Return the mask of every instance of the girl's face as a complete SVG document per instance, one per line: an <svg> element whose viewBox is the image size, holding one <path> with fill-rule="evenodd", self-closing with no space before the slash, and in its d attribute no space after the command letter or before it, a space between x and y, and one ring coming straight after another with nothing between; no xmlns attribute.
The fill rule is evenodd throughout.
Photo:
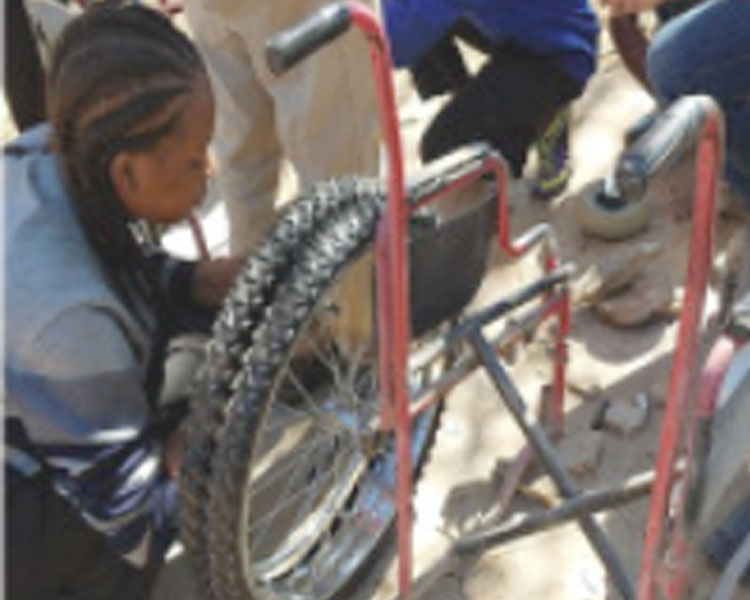
<svg viewBox="0 0 750 600"><path fill-rule="evenodd" d="M209 83L206 75L201 75L187 98L178 99L182 104L176 123L170 133L156 143L154 147L146 151L122 152L113 160L110 173L119 197L132 216L154 223L166 224L185 219L204 199L209 166L207 149L213 131L214 115L214 103Z"/></svg>

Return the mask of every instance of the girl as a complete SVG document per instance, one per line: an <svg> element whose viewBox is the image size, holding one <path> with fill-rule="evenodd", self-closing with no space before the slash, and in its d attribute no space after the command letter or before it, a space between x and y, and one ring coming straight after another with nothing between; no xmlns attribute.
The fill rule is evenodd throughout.
<svg viewBox="0 0 750 600"><path fill-rule="evenodd" d="M107 5L91 9L66 29L53 56L47 87L49 123L32 128L5 147L6 354L6 588L9 599L26 598L126 599L145 598L174 534L174 475L179 463L179 423L185 411L183 403L171 404L168 411L157 407L166 342L173 334L208 323L240 267L236 258L196 263L180 262L147 249L134 234L137 221L163 225L182 219L203 199L206 183L206 150L213 126L213 100L205 70L192 44L161 15L144 7Z"/></svg>

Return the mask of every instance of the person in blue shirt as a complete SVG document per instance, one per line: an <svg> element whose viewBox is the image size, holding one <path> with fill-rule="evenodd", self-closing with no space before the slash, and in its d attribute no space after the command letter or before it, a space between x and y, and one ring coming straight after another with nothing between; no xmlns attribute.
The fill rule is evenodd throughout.
<svg viewBox="0 0 750 600"><path fill-rule="evenodd" d="M184 218L202 200L206 186L206 150L213 129L214 109L212 93L203 63L189 40L161 14L140 6L114 6L109 3L89 9L63 32L50 66L48 89L48 122L29 129L4 147L5 358L6 596L9 600L95 599L145 600L175 532L175 475L180 464L180 424L188 406L183 402L160 405L166 342L176 333L206 328L240 267L240 260L224 258L197 262L179 261L146 246L134 232L138 223L167 224Z"/></svg>
<svg viewBox="0 0 750 600"><path fill-rule="evenodd" d="M565 107L582 93L585 83L595 70L599 28L596 17L586 0L383 0L383 11L395 65L411 69L419 94L424 97L450 92L452 97L429 125L421 141L420 151L424 161L432 160L468 142L483 141L500 150L515 176L520 176L530 147L538 139L540 166L534 190L536 197L549 198L564 190L570 174L567 164L567 128ZM455 42L460 37L486 54L489 58L474 76L468 73Z"/></svg>

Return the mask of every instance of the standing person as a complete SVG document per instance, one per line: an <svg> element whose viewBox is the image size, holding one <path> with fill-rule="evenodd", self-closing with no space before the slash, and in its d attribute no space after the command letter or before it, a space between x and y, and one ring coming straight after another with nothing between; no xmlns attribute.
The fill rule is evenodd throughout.
<svg viewBox="0 0 750 600"><path fill-rule="evenodd" d="M207 62L217 96L217 132L214 147L218 170L217 175L225 199L229 226L230 252L234 255L244 254L252 249L274 221L274 206L281 194L280 179L284 161L291 163L301 190L318 180L347 174L378 175L378 124L375 92L371 80L366 42L354 33L324 49L282 77L273 76L265 63L264 44L271 36L303 19L316 9L326 4L328 0L294 0L255 2L240 0L185 0L185 11L195 42Z"/></svg>
<svg viewBox="0 0 750 600"><path fill-rule="evenodd" d="M530 146L536 144L539 154L539 170L533 188L534 195L541 199L552 198L566 187L569 178L567 105L580 94L595 68L599 27L596 17L586 0L539 0L532 2L512 0L384 0L384 13L396 65L411 69L419 92L424 97L450 92L452 96L428 127L422 138L420 150L423 160L431 160L469 142L483 141L500 150L515 176L521 176ZM455 42L456 37L466 41L487 55L488 59L476 74L469 75Z"/></svg>
<svg viewBox="0 0 750 600"><path fill-rule="evenodd" d="M132 231L138 220L160 225L183 219L205 194L206 152L213 125L213 97L204 67L193 45L160 14L139 6L118 7L108 4L92 8L65 29L54 54L47 85L49 122L30 129L4 147L5 197L5 347L6 591L8 599L145 600L174 534L175 475L180 457L179 425L186 409L184 402L159 407L165 345L171 335L209 321L240 267L235 259L183 263L145 248Z"/></svg>
<svg viewBox="0 0 750 600"><path fill-rule="evenodd" d="M5 17L5 58L4 87L6 100L18 131L22 131L44 119L44 80L43 67L29 17L23 0L6 0L4 5Z"/></svg>

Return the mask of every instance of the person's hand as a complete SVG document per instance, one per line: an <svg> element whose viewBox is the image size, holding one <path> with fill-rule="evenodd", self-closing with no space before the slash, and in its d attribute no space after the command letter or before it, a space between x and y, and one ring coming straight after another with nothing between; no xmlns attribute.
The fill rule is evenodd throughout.
<svg viewBox="0 0 750 600"><path fill-rule="evenodd" d="M223 300L240 271L244 262L244 258L234 257L224 257L200 261L195 269L191 286L191 292L193 301L202 306L218 306Z"/></svg>
<svg viewBox="0 0 750 600"><path fill-rule="evenodd" d="M613 17L636 13L651 9L670 0L601 0L602 4L608 8L610 16Z"/></svg>

